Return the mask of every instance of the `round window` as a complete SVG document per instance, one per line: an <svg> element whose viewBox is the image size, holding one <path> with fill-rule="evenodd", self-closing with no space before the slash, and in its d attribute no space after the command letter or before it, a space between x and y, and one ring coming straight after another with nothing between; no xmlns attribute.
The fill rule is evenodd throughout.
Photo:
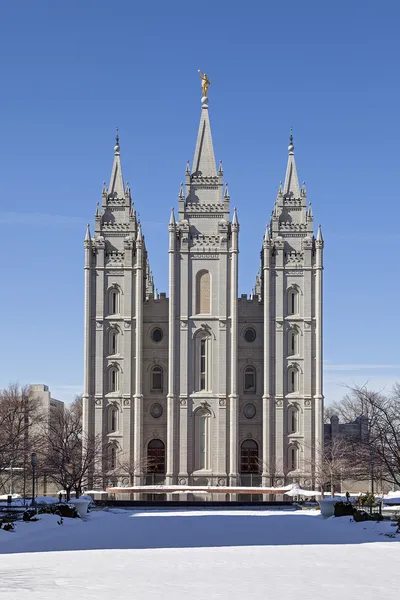
<svg viewBox="0 0 400 600"><path fill-rule="evenodd" d="M158 403L156 403L152 405L150 409L151 416L154 418L158 418L162 416L163 411L163 407Z"/></svg>
<svg viewBox="0 0 400 600"><path fill-rule="evenodd" d="M243 411L246 418L250 419L254 418L254 417L256 413L256 408L254 404L249 403L244 406L244 410Z"/></svg>
<svg viewBox="0 0 400 600"><path fill-rule="evenodd" d="M163 337L163 333L161 329L159 328L155 328L152 332L151 337L153 341L157 343L161 341Z"/></svg>
<svg viewBox="0 0 400 600"><path fill-rule="evenodd" d="M256 333L254 329L252 328L248 328L245 330L244 337L246 341L246 342L251 343L255 341L256 337Z"/></svg>

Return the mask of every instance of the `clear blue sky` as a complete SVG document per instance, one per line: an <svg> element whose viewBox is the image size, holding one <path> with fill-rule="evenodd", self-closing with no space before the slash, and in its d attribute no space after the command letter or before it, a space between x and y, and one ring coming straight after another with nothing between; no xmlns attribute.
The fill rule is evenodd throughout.
<svg viewBox="0 0 400 600"><path fill-rule="evenodd" d="M398 65L400 8L399 1L339 0L333 3L304 0L234 2L229 1L171 2L15 0L2 3L0 30L2 89L0 100L0 160L2 177L0 215L2 269L0 303L2 322L0 350L0 387L12 381L48 383L55 397L68 401L83 388L83 239L86 222L92 223L103 180L108 180L112 163L115 127L119 125L124 176L129 181L144 230L156 284L160 291L167 290L167 224L171 207L175 203L187 160L192 159L200 114L200 90L197 68L206 71L210 79L210 114L217 160L223 158L225 176L241 222L240 292L250 292L258 269L261 240L286 166L288 133L293 125L297 166L301 180L305 179L316 222L322 224L325 241L325 392L328 402L344 395L340 383L365 382L380 388L400 379L398 304L399 292L399 120L400 90Z"/></svg>

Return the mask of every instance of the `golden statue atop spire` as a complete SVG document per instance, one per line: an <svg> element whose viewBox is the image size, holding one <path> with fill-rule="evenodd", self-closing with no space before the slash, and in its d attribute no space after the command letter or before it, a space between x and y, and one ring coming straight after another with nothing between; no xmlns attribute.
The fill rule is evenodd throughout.
<svg viewBox="0 0 400 600"><path fill-rule="evenodd" d="M210 83L210 82L206 74L207 73L202 73L199 69L198 72L202 81L202 89L203 97L207 98L208 94L208 90Z"/></svg>

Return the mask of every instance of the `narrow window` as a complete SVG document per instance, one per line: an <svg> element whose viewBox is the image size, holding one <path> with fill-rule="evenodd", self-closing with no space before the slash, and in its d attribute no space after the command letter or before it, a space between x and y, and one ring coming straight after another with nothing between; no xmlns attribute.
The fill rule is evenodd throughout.
<svg viewBox="0 0 400 600"><path fill-rule="evenodd" d="M289 433L297 433L298 429L298 411L296 408L292 407L289 411Z"/></svg>
<svg viewBox="0 0 400 600"><path fill-rule="evenodd" d="M118 389L118 373L117 369L114 367L110 370L109 374L110 378L110 383L109 388L111 392L117 391Z"/></svg>
<svg viewBox="0 0 400 600"><path fill-rule="evenodd" d="M288 292L288 313L289 315L293 315L298 314L299 307L298 306L298 292L294 289L290 289Z"/></svg>
<svg viewBox="0 0 400 600"><path fill-rule="evenodd" d="M297 331L291 330L289 333L289 354L292 355L296 355L298 351L297 347L298 341Z"/></svg>
<svg viewBox="0 0 400 600"><path fill-rule="evenodd" d="M209 469L209 461L210 421L210 414L205 408L197 411L195 416L196 424L195 430L196 434L196 442L195 446L196 452L196 469L200 470Z"/></svg>
<svg viewBox="0 0 400 600"><path fill-rule="evenodd" d="M152 370L152 390L155 391L162 391L163 387L163 371L161 367L159 366L155 366Z"/></svg>
<svg viewBox="0 0 400 600"><path fill-rule="evenodd" d="M247 392L255 392L256 390L256 373L254 367L249 366L251 367L246 367L244 374L244 391Z"/></svg>
<svg viewBox="0 0 400 600"><path fill-rule="evenodd" d="M118 417L117 409L115 407L111 407L109 411L109 432L113 432L117 431Z"/></svg>
<svg viewBox="0 0 400 600"><path fill-rule="evenodd" d="M110 448L109 457L109 468L112 470L116 468L116 450L115 446L111 446Z"/></svg>
<svg viewBox="0 0 400 600"><path fill-rule="evenodd" d="M289 470L293 471L298 469L298 449L294 446L290 446L289 451Z"/></svg>
<svg viewBox="0 0 400 600"><path fill-rule="evenodd" d="M291 368L288 373L288 393L298 392L298 374L296 369L295 368Z"/></svg>
<svg viewBox="0 0 400 600"><path fill-rule="evenodd" d="M118 350L117 343L117 331L114 329L113 328L110 332L110 346L109 350L111 355L117 354Z"/></svg>
<svg viewBox="0 0 400 600"><path fill-rule="evenodd" d="M109 295L109 314L117 314L119 311L119 297L118 290L114 288L110 290Z"/></svg>
<svg viewBox="0 0 400 600"><path fill-rule="evenodd" d="M207 271L201 271L197 274L196 289L196 314L211 314L211 282L210 273Z"/></svg>
<svg viewBox="0 0 400 600"><path fill-rule="evenodd" d="M207 339L201 339L200 342L200 390L206 390L207 360Z"/></svg>

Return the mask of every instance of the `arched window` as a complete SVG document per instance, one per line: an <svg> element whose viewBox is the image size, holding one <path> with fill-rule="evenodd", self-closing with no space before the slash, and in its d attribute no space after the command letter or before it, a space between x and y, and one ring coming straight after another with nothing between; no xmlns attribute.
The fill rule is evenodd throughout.
<svg viewBox="0 0 400 600"><path fill-rule="evenodd" d="M298 333L296 329L292 329L289 331L288 338L288 354L291 355L297 355L298 353Z"/></svg>
<svg viewBox="0 0 400 600"><path fill-rule="evenodd" d="M165 446L161 439L153 439L148 443L147 452L147 471L155 473L165 473Z"/></svg>
<svg viewBox="0 0 400 600"><path fill-rule="evenodd" d="M119 294L118 289L114 288L113 288L109 290L108 299L108 313L111 315L120 313L119 312Z"/></svg>
<svg viewBox="0 0 400 600"><path fill-rule="evenodd" d="M196 278L196 314L211 314L211 280L210 273L204 270L198 272Z"/></svg>
<svg viewBox="0 0 400 600"><path fill-rule="evenodd" d="M298 432L299 424L299 412L296 406L291 406L288 411L288 429L289 433L296 433Z"/></svg>
<svg viewBox="0 0 400 600"><path fill-rule="evenodd" d="M115 446L113 445L109 447L109 455L108 466L110 470L112 470L116 468L117 458L117 451Z"/></svg>
<svg viewBox="0 0 400 600"><path fill-rule="evenodd" d="M240 465L241 473L258 473L259 471L258 445L253 439L247 439L242 443L241 448L241 460Z"/></svg>
<svg viewBox="0 0 400 600"><path fill-rule="evenodd" d="M210 425L211 415L207 409L198 409L195 414L195 460L196 470L206 470L210 468Z"/></svg>
<svg viewBox="0 0 400 600"><path fill-rule="evenodd" d="M288 303L288 315L294 315L299 313L299 296L298 291L294 288L289 288L287 297Z"/></svg>
<svg viewBox="0 0 400 600"><path fill-rule="evenodd" d="M249 366L245 368L244 373L244 391L247 392L255 392L256 390L256 371L254 367L253 366Z"/></svg>
<svg viewBox="0 0 400 600"><path fill-rule="evenodd" d="M291 393L298 392L298 372L296 368L295 367L291 367L288 371L288 393Z"/></svg>
<svg viewBox="0 0 400 600"><path fill-rule="evenodd" d="M161 366L156 366L152 368L151 377L151 387L152 391L162 391L163 389L163 370Z"/></svg>
<svg viewBox="0 0 400 600"><path fill-rule="evenodd" d="M290 445L288 451L288 467L289 471L294 471L298 470L298 449L295 445Z"/></svg>
<svg viewBox="0 0 400 600"><path fill-rule="evenodd" d="M119 385L119 373L117 367L111 367L109 370L109 391L112 392L118 391Z"/></svg>
<svg viewBox="0 0 400 600"><path fill-rule="evenodd" d="M211 360L211 337L203 332L196 336L195 340L196 362L196 368L195 372L196 382L196 391L211 391L211 373L212 369Z"/></svg>
<svg viewBox="0 0 400 600"><path fill-rule="evenodd" d="M108 430L111 434L111 432L116 432L118 429L118 410L115 406L111 406L109 409L108 414Z"/></svg>
<svg viewBox="0 0 400 600"><path fill-rule="evenodd" d="M113 355L118 353L118 331L114 328L110 330L109 335L109 352L112 356Z"/></svg>

